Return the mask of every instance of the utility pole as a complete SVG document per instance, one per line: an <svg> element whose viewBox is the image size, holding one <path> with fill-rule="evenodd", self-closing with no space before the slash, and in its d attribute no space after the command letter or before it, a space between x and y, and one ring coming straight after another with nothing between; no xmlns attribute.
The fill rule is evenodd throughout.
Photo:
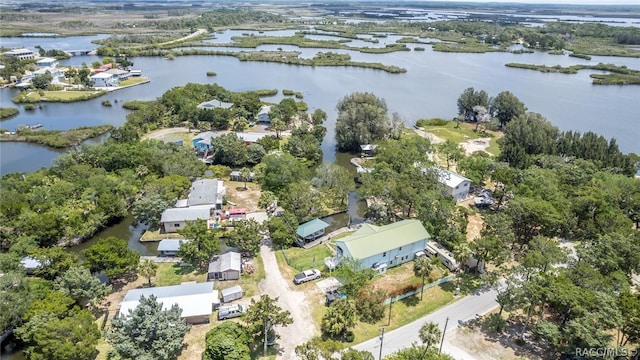
<svg viewBox="0 0 640 360"><path fill-rule="evenodd" d="M385 326L381 327L380 344L379 356L378 360L381 360L382 358L382 351L384 335Z"/></svg>
<svg viewBox="0 0 640 360"><path fill-rule="evenodd" d="M390 326L391 317L391 313L392 307L393 297L391 297L390 300L389 305L390 303L389 310L388 322L387 326Z"/></svg>
<svg viewBox="0 0 640 360"><path fill-rule="evenodd" d="M442 336L440 347L439 350L440 355L442 351L442 348L446 331L448 323L449 317L447 317L446 320Z"/></svg>

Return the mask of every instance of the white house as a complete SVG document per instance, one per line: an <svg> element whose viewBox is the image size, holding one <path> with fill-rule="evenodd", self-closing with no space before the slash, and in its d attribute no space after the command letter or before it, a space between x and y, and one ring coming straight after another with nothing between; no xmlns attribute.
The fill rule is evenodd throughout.
<svg viewBox="0 0 640 360"><path fill-rule="evenodd" d="M424 251L430 236L419 220L403 220L398 222L382 226L377 226L369 224L365 224L351 235L336 241L336 258L325 258L325 264L330 268L337 266L345 258L353 259L359 262L363 268L371 268L383 272L387 269L414 260L418 251Z"/></svg>
<svg viewBox="0 0 640 360"><path fill-rule="evenodd" d="M262 138L269 135L266 133L246 132L237 132L236 134L240 139L244 141L246 145L250 144L255 143Z"/></svg>
<svg viewBox="0 0 640 360"><path fill-rule="evenodd" d="M208 323L213 310L217 308L220 303L218 290L213 290L213 284L210 282L202 283L188 283L172 286L145 288L129 290L124 298L119 311L119 316L127 316L138 306L142 295L146 298L153 295L162 306L163 310L168 310L175 304L182 310L181 317L188 323L194 324L201 323Z"/></svg>
<svg viewBox="0 0 640 360"><path fill-rule="evenodd" d="M65 81L66 79L63 71L62 70L55 67L45 67L34 71L32 75L42 75L47 73L48 72L51 74L52 78L51 84L57 84Z"/></svg>
<svg viewBox="0 0 640 360"><path fill-rule="evenodd" d="M203 206L199 206L179 208L171 208L164 211L161 216L160 223L166 233L175 233L184 228L187 224L187 222L194 221L200 219L208 221L211 216L212 206L208 205Z"/></svg>
<svg viewBox="0 0 640 360"><path fill-rule="evenodd" d="M103 72L105 73L113 75L119 81L125 80L131 76L130 72L128 71L123 70L119 69L110 69Z"/></svg>
<svg viewBox="0 0 640 360"><path fill-rule="evenodd" d="M242 270L241 253L231 251L217 256L210 262L208 270L207 279L208 281L219 280L236 280L240 278Z"/></svg>
<svg viewBox="0 0 640 360"><path fill-rule="evenodd" d="M187 206L191 207L199 205L212 205L217 210L221 210L224 195L226 191L222 180L212 179L201 179L193 182L187 200Z"/></svg>
<svg viewBox="0 0 640 360"><path fill-rule="evenodd" d="M258 119L258 123L261 123L270 124L271 122L270 116L271 106L265 105L261 107L261 108L257 115Z"/></svg>
<svg viewBox="0 0 640 360"><path fill-rule="evenodd" d="M199 109L212 109L219 108L230 109L233 105L233 103L229 103L220 101L216 99L201 103L196 107Z"/></svg>
<svg viewBox="0 0 640 360"><path fill-rule="evenodd" d="M458 174L451 171L442 169L438 169L438 181L445 186L449 194L453 196L456 201L465 200L469 195L470 188L471 184L471 180Z"/></svg>
<svg viewBox="0 0 640 360"><path fill-rule="evenodd" d="M21 49L15 49L5 52L4 51L4 56L9 57L15 57L21 60L32 59L36 58L35 57L35 53L32 51L28 49L24 48L19 48Z"/></svg>
<svg viewBox="0 0 640 360"><path fill-rule="evenodd" d="M164 239L159 242L157 250L160 256L176 256L179 250L182 243L189 240L183 239Z"/></svg>
<svg viewBox="0 0 640 360"><path fill-rule="evenodd" d="M97 88L108 87L113 87L118 85L118 79L116 75L105 72L101 72L90 76L90 80L93 82L93 86Z"/></svg>
<svg viewBox="0 0 640 360"><path fill-rule="evenodd" d="M59 61L57 59L53 58L45 57L46 58L42 58L36 61L36 65L40 67L50 67L54 68L58 66L59 65Z"/></svg>

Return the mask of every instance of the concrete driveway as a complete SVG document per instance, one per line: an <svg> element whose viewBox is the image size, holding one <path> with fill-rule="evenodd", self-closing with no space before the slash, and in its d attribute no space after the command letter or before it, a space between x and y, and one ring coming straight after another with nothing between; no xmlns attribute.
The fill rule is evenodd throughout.
<svg viewBox="0 0 640 360"><path fill-rule="evenodd" d="M314 334L313 320L311 316L311 309L307 301L304 293L294 289L292 279L284 279L278 267L274 251L268 245L262 245L260 249L260 255L263 260L266 277L259 284L259 289L262 294L267 294L273 298L278 297L278 304L282 309L290 312L293 319L293 324L283 327L275 327L276 332L281 338L277 340L277 345L280 352L276 359L292 360L296 360L295 351L295 347L311 339Z"/></svg>

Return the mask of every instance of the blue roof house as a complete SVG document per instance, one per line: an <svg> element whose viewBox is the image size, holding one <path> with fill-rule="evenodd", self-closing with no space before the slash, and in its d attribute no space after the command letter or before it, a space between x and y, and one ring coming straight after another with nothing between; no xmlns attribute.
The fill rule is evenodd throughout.
<svg viewBox="0 0 640 360"><path fill-rule="evenodd" d="M317 218L303 224L299 225L296 231L297 236L299 244L304 245L304 244L315 240L325 234L325 229L330 226L325 222Z"/></svg>
<svg viewBox="0 0 640 360"><path fill-rule="evenodd" d="M212 148L211 142L213 138L217 137L218 133L209 131L208 132L204 132L197 135L196 136L192 141L193 145L195 149L200 151L204 151L208 150Z"/></svg>

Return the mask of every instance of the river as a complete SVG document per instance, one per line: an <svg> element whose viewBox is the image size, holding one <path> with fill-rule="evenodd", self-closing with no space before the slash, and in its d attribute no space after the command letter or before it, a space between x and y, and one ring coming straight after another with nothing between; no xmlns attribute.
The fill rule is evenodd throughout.
<svg viewBox="0 0 640 360"><path fill-rule="evenodd" d="M22 124L42 123L45 129L66 129L84 125L112 124L118 126L123 124L127 113L119 104L129 100L151 100L160 96L168 89L188 83L216 83L233 91L261 89L290 89L302 92L311 112L319 107L328 113L327 134L322 144L323 160L348 165L348 155L335 153L335 136L336 102L351 92L371 92L386 100L390 113L397 112L408 127L418 119L436 117L450 119L457 114L456 100L465 88L472 87L487 91L492 97L505 90L509 90L522 100L530 111L539 112L562 130L594 131L607 137L615 137L622 151L639 153L640 126L637 122L637 103L640 98L640 86L596 86L591 84L590 71L582 71L575 75L542 73L504 67L508 62L554 65L612 63L640 70L640 59L594 56L591 61L539 52L528 54L495 53L475 54L433 52L427 44L408 44L409 48L426 47L425 51L398 52L387 54L367 54L346 50L334 51L350 54L355 61L380 62L384 64L400 66L408 70L403 74L391 74L377 70L348 67L311 67L262 62L242 62L229 56L183 56L171 61L155 57L133 57L134 66L151 79L151 83L113 92L100 98L72 104L43 104L33 111L27 112L20 106L20 115L0 123L0 127L13 130ZM33 144L19 143L0 143L0 175L15 172L27 172L49 166L61 152ZM89 42L102 36L91 37L49 38L1 38L2 46L15 47L40 45L47 49L75 49L96 48ZM112 235L129 239L130 246L144 254L152 254L155 250L153 245L143 245L137 242L142 228L131 226L131 218L125 218L122 222L100 233L89 242L79 246L77 252L100 237ZM360 217L364 211L363 204L352 195L348 213L331 218L334 227ZM303 57L310 57L323 49L299 49L294 46L263 45L257 50L300 50ZM91 56L80 56L61 61L61 65L90 64L100 58ZM0 92L0 106L14 106L11 101L17 90L3 88ZM227 31L216 35L220 40L251 31ZM115 104L111 107L101 107L101 102L107 99ZM380 39L383 44L395 41L395 36ZM217 77L207 77L207 71L216 71ZM279 31L279 35L291 35L294 31ZM281 96L264 100L278 102Z"/></svg>

